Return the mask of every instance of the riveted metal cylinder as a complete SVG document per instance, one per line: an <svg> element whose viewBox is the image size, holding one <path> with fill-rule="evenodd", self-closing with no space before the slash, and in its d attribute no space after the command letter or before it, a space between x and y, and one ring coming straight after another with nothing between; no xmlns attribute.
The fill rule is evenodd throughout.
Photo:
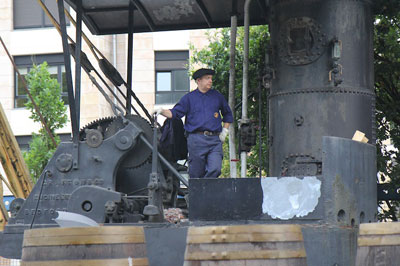
<svg viewBox="0 0 400 266"><path fill-rule="evenodd" d="M364 132L370 143L375 144L375 119L374 115L375 97L373 89L373 22L369 0L275 0L271 7L271 40L273 48L273 62L277 77L272 82L270 101L270 176L305 175L320 175L322 156L321 146L323 136L335 136L351 139L356 130Z"/></svg>

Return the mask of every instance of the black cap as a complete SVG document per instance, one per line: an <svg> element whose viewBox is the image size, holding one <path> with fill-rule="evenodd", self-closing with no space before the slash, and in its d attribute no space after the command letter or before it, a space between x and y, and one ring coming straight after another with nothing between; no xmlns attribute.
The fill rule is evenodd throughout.
<svg viewBox="0 0 400 266"><path fill-rule="evenodd" d="M202 68L200 69L199 69L193 73L192 77L195 81L196 80L200 78L205 75L214 75L215 73L215 71L211 69L208 69Z"/></svg>

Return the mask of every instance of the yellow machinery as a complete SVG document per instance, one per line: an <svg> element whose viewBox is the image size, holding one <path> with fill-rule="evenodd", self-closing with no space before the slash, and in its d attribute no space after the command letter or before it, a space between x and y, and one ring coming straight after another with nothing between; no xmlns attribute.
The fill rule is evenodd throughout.
<svg viewBox="0 0 400 266"><path fill-rule="evenodd" d="M8 187L11 192L15 197L26 198L30 193L33 186L28 169L24 161L17 142L13 134L4 111L0 103L0 161L3 167L6 177L5 179L0 173L1 179ZM8 219L8 215L5 207L3 203L3 191L2 182L0 182L0 230L2 230Z"/></svg>

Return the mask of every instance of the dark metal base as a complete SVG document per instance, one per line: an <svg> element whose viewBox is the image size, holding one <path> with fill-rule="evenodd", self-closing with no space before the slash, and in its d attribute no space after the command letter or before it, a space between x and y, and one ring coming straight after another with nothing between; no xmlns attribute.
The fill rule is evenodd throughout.
<svg viewBox="0 0 400 266"><path fill-rule="evenodd" d="M376 176L376 153L375 146L337 137L323 137L322 144L322 175L311 177L302 177L253 178L189 179L189 218L191 222L221 223L223 221L244 221L253 220L259 223L327 223L345 226L354 226L364 222L376 222L376 205L377 199ZM307 196L309 188L298 185L310 178L321 185L316 194L320 193L315 206L307 213L298 215L288 219L273 217L267 212L263 211L263 205L272 198L270 194L274 194L275 199L272 203L278 205L277 209L284 208L284 201L295 210L296 206L287 200L295 194L301 203L301 197ZM275 191L262 191L263 182L272 180L276 183L286 180L298 181L297 184L290 183L290 187L285 187L280 194Z"/></svg>

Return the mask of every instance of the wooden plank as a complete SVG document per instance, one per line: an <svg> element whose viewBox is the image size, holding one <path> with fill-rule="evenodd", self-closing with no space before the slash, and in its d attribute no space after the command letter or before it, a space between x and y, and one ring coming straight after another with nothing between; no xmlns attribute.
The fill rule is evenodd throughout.
<svg viewBox="0 0 400 266"><path fill-rule="evenodd" d="M268 260L267 262L264 260L239 260L231 261L233 260L205 261L185 261L184 266L245 266L243 265L250 266L303 266L307 266L306 259L307 258L297 258L293 259L280 259ZM364 266L368 266L366 265L361 265Z"/></svg>
<svg viewBox="0 0 400 266"><path fill-rule="evenodd" d="M40 246L57 246L61 245L65 246L76 245L99 244L107 244L130 243L145 243L145 239L144 235L113 235L103 236L99 235L95 236L82 235L78 236L77 235L73 236L47 236L46 238L42 237L24 237L23 243L23 247Z"/></svg>
<svg viewBox="0 0 400 266"><path fill-rule="evenodd" d="M34 246L48 246L69 245L92 244L105 244L128 243L145 243L145 239L143 227L135 226L102 226L98 227L84 227L62 228L43 228L39 229L25 230L24 236L23 247Z"/></svg>
<svg viewBox="0 0 400 266"><path fill-rule="evenodd" d="M216 226L194 227L190 227L188 231L188 235L199 235L230 234L253 233L286 233L284 234L293 233L301 233L301 226L296 224L284 225L269 225L265 224L261 225L257 225L248 225L226 226Z"/></svg>
<svg viewBox="0 0 400 266"><path fill-rule="evenodd" d="M400 235L386 235L384 236L369 236L367 237L359 236L358 241L358 245L359 247L366 246L395 246L400 245Z"/></svg>
<svg viewBox="0 0 400 266"><path fill-rule="evenodd" d="M396 222L386 222L384 223L376 223L360 224L360 228L359 233L360 236L365 235L385 235L400 234L400 223Z"/></svg>
<svg viewBox="0 0 400 266"><path fill-rule="evenodd" d="M189 235L188 233L187 239L187 243L191 244L206 243L231 243L254 242L278 242L299 241L303 241L303 238L301 232L296 232L294 233L286 233L288 234L280 233L253 233L245 234L241 233L235 234L229 234L207 235Z"/></svg>
<svg viewBox="0 0 400 266"><path fill-rule="evenodd" d="M4 205L3 198L3 185L1 179L0 182L0 231L3 231L7 221L8 221L8 214L6 209ZM1 173L0 175L1 177Z"/></svg>
<svg viewBox="0 0 400 266"><path fill-rule="evenodd" d="M235 260L258 259L277 259L300 258L305 258L306 254L304 249L299 249L297 250L265 250L243 251L235 251L213 252L193 252L185 254L185 260L188 261L197 260L195 261L210 260Z"/></svg>
<svg viewBox="0 0 400 266"><path fill-rule="evenodd" d="M139 226L101 226L97 227L81 227L61 228L57 227L49 228L45 228L26 230L24 232L24 237L37 237L58 236L75 236L73 235L79 236L84 235L88 236L97 235L144 235L143 227Z"/></svg>
<svg viewBox="0 0 400 266"><path fill-rule="evenodd" d="M361 142L366 143L368 142L368 138L365 137L365 133L362 132L358 130L357 129L352 138L352 140Z"/></svg>
<svg viewBox="0 0 400 266"><path fill-rule="evenodd" d="M400 246L383 246L381 247L359 247L357 251L356 263L355 266L395 266L399 265L400 257Z"/></svg>
<svg viewBox="0 0 400 266"><path fill-rule="evenodd" d="M4 111L0 102L0 161L6 174L8 180L16 197L26 198L30 193L32 189L33 185L30 177L28 168L26 165L19 147L14 135L13 134Z"/></svg>
<svg viewBox="0 0 400 266"><path fill-rule="evenodd" d="M48 261L22 261L20 266L149 266L148 258L127 258L125 259L112 259L90 260L70 260Z"/></svg>

